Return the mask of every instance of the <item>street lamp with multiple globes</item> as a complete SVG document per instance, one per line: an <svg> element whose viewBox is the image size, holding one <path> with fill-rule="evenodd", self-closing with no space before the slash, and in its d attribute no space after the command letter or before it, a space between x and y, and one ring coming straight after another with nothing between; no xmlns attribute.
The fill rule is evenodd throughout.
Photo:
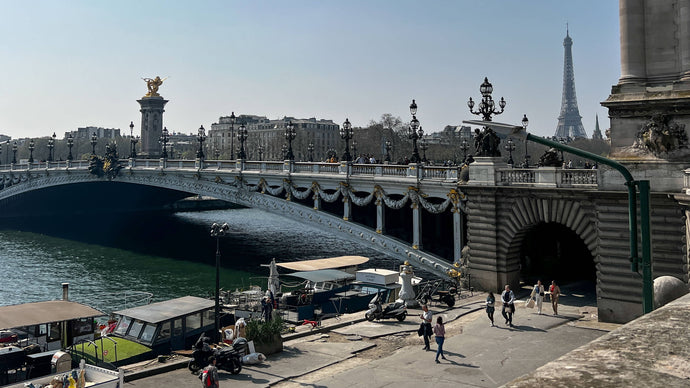
<svg viewBox="0 0 690 388"><path fill-rule="evenodd" d="M68 155L67 160L71 161L73 160L72 149L74 143L74 139L71 133L68 134L67 143L69 151Z"/></svg>
<svg viewBox="0 0 690 388"><path fill-rule="evenodd" d="M33 163L34 161L33 156L33 152L35 147L35 143L33 139L32 139L29 141L28 148L30 152L30 156L28 161L29 163Z"/></svg>
<svg viewBox="0 0 690 388"><path fill-rule="evenodd" d="M48 161L53 161L53 150L55 146L55 140L56 136L55 133L51 136L53 137L49 137L47 145L49 152Z"/></svg>
<svg viewBox="0 0 690 388"><path fill-rule="evenodd" d="M202 124L198 130L198 132L197 139L199 143L199 148L197 152L196 157L199 159L204 159L205 157L203 150L203 142L205 141L206 137L205 130Z"/></svg>
<svg viewBox="0 0 690 388"><path fill-rule="evenodd" d="M245 142L248 136L248 133L246 127L244 123L242 123L239 128L237 136L240 142L240 144L239 159L243 159L242 160L246 159L245 144Z"/></svg>
<svg viewBox="0 0 690 388"><path fill-rule="evenodd" d="M390 150L391 152L392 145L391 141L387 140L386 140L384 144L385 150L386 152L384 160L386 162L391 162L391 155Z"/></svg>
<svg viewBox="0 0 690 388"><path fill-rule="evenodd" d="M351 161L352 157L349 151L349 140L353 138L353 131L352 126L347 117L345 121L340 129L340 133L341 137L345 140L345 150L343 156L343 160L347 161Z"/></svg>
<svg viewBox="0 0 690 388"><path fill-rule="evenodd" d="M292 124L291 120L287 122L285 132L285 137L288 142L288 148L286 156L287 161L288 160L294 160L294 156L292 146L292 141L296 138L296 134L293 123Z"/></svg>
<svg viewBox="0 0 690 388"><path fill-rule="evenodd" d="M409 106L412 119L410 123L409 128L408 138L413 141L413 153L410 162L414 163L418 163L421 159L418 150L417 144L417 140L422 138L424 133L421 127L419 122L416 117L417 109L417 105L414 98Z"/></svg>
<svg viewBox="0 0 690 388"><path fill-rule="evenodd" d="M136 158L136 145L138 141L138 138L133 137L133 129L134 127L133 120L130 124L130 140L131 144L130 157L132 159Z"/></svg>
<svg viewBox="0 0 690 388"><path fill-rule="evenodd" d="M161 158L166 159L168 158L167 148L167 144L169 140L169 132L166 127L164 127L161 135L159 141L162 145L162 151Z"/></svg>
<svg viewBox="0 0 690 388"><path fill-rule="evenodd" d="M220 255L219 240L221 236L224 236L229 229L229 225L226 223L221 224L213 223L210 230L210 236L216 238L216 253L215 257L216 261L215 298L215 328L213 337L215 342L220 342L220 279L219 273L220 269Z"/></svg>
<svg viewBox="0 0 690 388"><path fill-rule="evenodd" d="M469 99L467 103L471 114L480 115L484 121L492 121L491 116L502 114L507 103L502 96L499 102L500 111L496 109L495 103L491 95L493 91L493 87L486 76L484 81L480 86L480 92L482 95L482 99L479 104L477 112L473 110L475 103L471 97ZM485 125L483 133L479 135L479 146L476 152L478 156L501 156L498 147L500 140L493 130L489 127Z"/></svg>
<svg viewBox="0 0 690 388"><path fill-rule="evenodd" d="M231 114L230 118L231 128L231 145L230 149L231 153L231 159L235 160L236 154L235 156L234 139L234 125L236 121L236 117L234 114L234 110Z"/></svg>
<svg viewBox="0 0 690 388"><path fill-rule="evenodd" d="M95 155L95 147L97 143L97 136L95 132L92 135L90 142L92 146L92 155Z"/></svg>
<svg viewBox="0 0 690 388"><path fill-rule="evenodd" d="M308 155L308 160L309 162L313 162L314 161L313 157L314 149L314 144L311 142L310 142L307 147Z"/></svg>
<svg viewBox="0 0 690 388"><path fill-rule="evenodd" d="M529 162L530 156L528 153L527 144L528 144L526 139L525 142L525 158L524 163L522 167L525 168L529 168ZM522 125L526 132L529 121L525 113L522 120L521 121Z"/></svg>
<svg viewBox="0 0 690 388"><path fill-rule="evenodd" d="M16 159L16 155L18 148L16 140L13 144L12 148L13 154L12 164L16 164L17 163Z"/></svg>

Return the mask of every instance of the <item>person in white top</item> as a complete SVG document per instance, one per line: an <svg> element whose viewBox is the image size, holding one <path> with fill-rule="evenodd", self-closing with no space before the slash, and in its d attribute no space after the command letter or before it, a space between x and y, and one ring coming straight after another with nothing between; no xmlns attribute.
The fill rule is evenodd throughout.
<svg viewBox="0 0 690 388"><path fill-rule="evenodd" d="M422 305L423 313L419 316L422 320L423 333L424 341L425 345L423 349L429 351L430 349L430 338L432 334L432 328L431 324L432 320L432 312L428 309L427 305Z"/></svg>
<svg viewBox="0 0 690 388"><path fill-rule="evenodd" d="M540 279L534 287L532 291L531 296L535 298L536 303L538 311L538 314L542 314L542 307L543 301L545 294L545 290Z"/></svg>

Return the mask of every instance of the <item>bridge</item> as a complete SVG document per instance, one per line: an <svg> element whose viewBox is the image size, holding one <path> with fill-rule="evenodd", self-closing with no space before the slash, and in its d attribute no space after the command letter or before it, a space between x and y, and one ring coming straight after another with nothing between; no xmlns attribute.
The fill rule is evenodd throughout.
<svg viewBox="0 0 690 388"><path fill-rule="evenodd" d="M65 185L99 183L104 185L127 184L211 197L281 215L325 229L441 276L460 266L470 275L470 285L477 289L499 291L505 283L517 288L521 282L529 284L539 278L546 282L552 279L590 280L596 283L600 320L623 323L641 314L641 278L630 271L628 253L628 212L626 192L621 177L613 171L604 169L587 170L546 167L522 169L508 166L498 158L479 157L468 167L447 167L412 164L407 165L297 162L285 161L130 159L120 160L121 169L116 175L99 177L89 172L89 161L64 161L0 166L0 213L10 200L32 192ZM652 215L655 276L670 275L688 280L687 250L676 243L684 238L686 219L679 194L662 191L652 193ZM690 182L686 174L668 178L674 181Z"/></svg>

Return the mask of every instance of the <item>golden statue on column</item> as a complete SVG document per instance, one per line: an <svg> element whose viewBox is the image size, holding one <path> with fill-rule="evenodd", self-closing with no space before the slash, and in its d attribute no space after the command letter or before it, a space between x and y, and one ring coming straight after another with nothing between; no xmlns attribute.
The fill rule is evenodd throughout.
<svg viewBox="0 0 690 388"><path fill-rule="evenodd" d="M150 78L142 78L146 83L147 84L148 92L144 97L161 97L158 93L158 88L162 85L163 81L167 79L168 77L162 79L158 76L152 79Z"/></svg>

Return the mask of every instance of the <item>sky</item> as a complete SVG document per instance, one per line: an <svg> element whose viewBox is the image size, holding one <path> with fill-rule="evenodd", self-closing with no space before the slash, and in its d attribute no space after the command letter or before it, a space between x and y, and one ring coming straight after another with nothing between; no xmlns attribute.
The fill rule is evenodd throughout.
<svg viewBox="0 0 690 388"><path fill-rule="evenodd" d="M365 126L386 112L410 122L410 101L415 98L418 108L417 117L427 134L475 118L467 108L467 98L480 99L479 86L487 76L494 88L494 100L504 97L508 106L494 121L519 124L524 113L530 119L529 133L551 137L555 132L562 99L564 40L567 25L571 36L577 100L585 131L591 137L597 113L602 131L609 127L606 109L601 106L620 76L618 1L612 0L470 0L296 0L208 1L99 0L39 1L0 0L0 37L0 133L16 138L48 136L87 126L119 128L127 135L131 120L138 135L140 119L138 100L148 91L142 78L168 77L158 91L167 101L163 123L172 132L192 133L202 124L207 129L223 115L253 114L275 119L285 117L330 119L341 125L347 117L354 126Z"/></svg>

